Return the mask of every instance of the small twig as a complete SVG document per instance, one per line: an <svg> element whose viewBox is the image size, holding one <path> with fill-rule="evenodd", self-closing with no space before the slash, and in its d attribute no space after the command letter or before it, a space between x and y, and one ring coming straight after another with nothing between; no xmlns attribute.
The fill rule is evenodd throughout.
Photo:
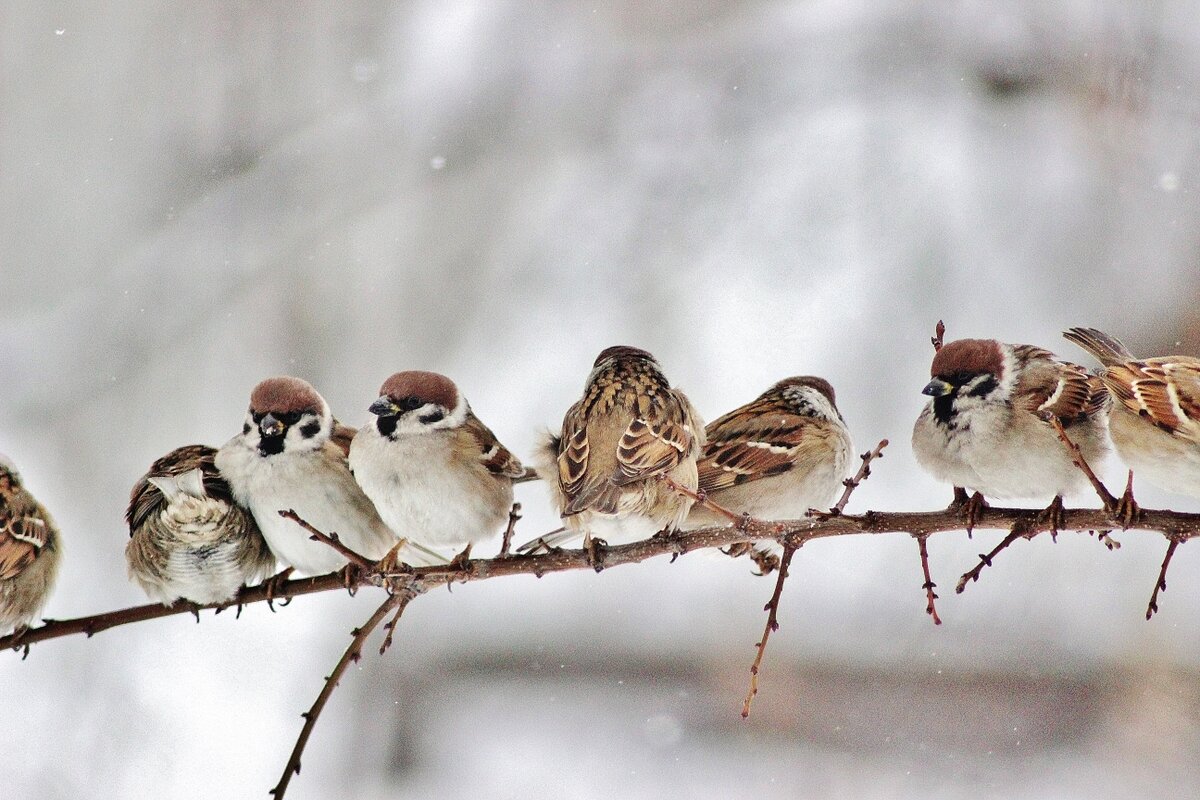
<svg viewBox="0 0 1200 800"><path fill-rule="evenodd" d="M927 614L931 615L934 625L941 625L941 620L936 611L935 600L939 597L934 591L936 585L932 580L928 557L927 542L928 534L914 536L918 543L924 579L923 587L927 596Z"/></svg>
<svg viewBox="0 0 1200 800"><path fill-rule="evenodd" d="M939 320L935 327L935 336L931 338L931 343L933 346L936 354L942 348L944 341L945 326L943 321Z"/></svg>
<svg viewBox="0 0 1200 800"><path fill-rule="evenodd" d="M1150 620L1158 610L1157 600L1160 591L1166 592L1166 576L1169 565L1175 551L1183 539L1173 534L1168 534L1169 544L1161 566L1158 578L1146 611L1146 619Z"/></svg>
<svg viewBox="0 0 1200 800"><path fill-rule="evenodd" d="M1009 534L992 550L986 554L979 554L980 561L974 568L961 576L956 588L956 594L961 594L969 582L977 581L983 569L992 565L992 561L996 556L1019 538L1035 535L1028 527L1018 523L1014 524Z"/></svg>
<svg viewBox="0 0 1200 800"><path fill-rule="evenodd" d="M376 571L376 564L342 543L337 534L332 532L327 534L317 529L299 516L294 509L278 511L280 516L293 521L309 532L311 540L323 542L345 557L356 566L364 570L369 574Z"/></svg>
<svg viewBox="0 0 1200 800"><path fill-rule="evenodd" d="M862 463L858 471L853 477L844 479L842 482L845 488L840 498L827 514L816 514L819 519L840 516L843 512L854 490L871 475L870 464L874 460L882 457L884 448L888 447L889 441L885 438L880 441L874 450L860 455Z"/></svg>
<svg viewBox="0 0 1200 800"><path fill-rule="evenodd" d="M742 525L745 521L747 516L738 514L709 499L706 492L700 491L694 491L681 485L665 473L660 473L657 477L678 493L690 498L696 503L728 519L736 525Z"/></svg>
<svg viewBox="0 0 1200 800"><path fill-rule="evenodd" d="M520 513L521 507L521 503L514 503L511 508L509 513L507 526L503 535L501 547L498 556L500 558L505 558L509 557L512 540L514 535L516 522L522 518Z"/></svg>
<svg viewBox="0 0 1200 800"><path fill-rule="evenodd" d="M1099 497L1105 510L1111 515L1116 515L1119 500L1110 493L1088 464L1078 445L1069 438L1060 420L1054 414L1046 414L1045 419L1055 430L1060 440L1069 451L1073 462L1086 476Z"/></svg>
<svg viewBox="0 0 1200 800"><path fill-rule="evenodd" d="M747 719L754 698L758 692L758 676L767 644L771 633L778 629L777 613L784 585L788 575L790 563L799 545L786 543L779 565L777 581L771 598L764 608L769 613L762 637L756 645L757 653L750 670L751 675L749 689L740 715Z"/></svg>
<svg viewBox="0 0 1200 800"><path fill-rule="evenodd" d="M403 591L388 596L365 623L352 631L352 640L328 677L309 711L303 714L305 722L278 784L269 792L278 800L282 800L293 775L300 774L301 757L320 714L349 665L360 660L365 641L382 620L394 609L402 610L415 595L410 591Z"/></svg>

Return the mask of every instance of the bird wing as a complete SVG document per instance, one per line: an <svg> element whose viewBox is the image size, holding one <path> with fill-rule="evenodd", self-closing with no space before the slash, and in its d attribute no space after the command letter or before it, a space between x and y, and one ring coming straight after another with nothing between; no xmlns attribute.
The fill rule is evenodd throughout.
<svg viewBox="0 0 1200 800"><path fill-rule="evenodd" d="M789 471L803 451L820 443L814 435L817 420L792 413L769 401L755 401L719 418L707 427L707 442L698 463L700 489L710 492Z"/></svg>
<svg viewBox="0 0 1200 800"><path fill-rule="evenodd" d="M1079 365L1054 360L1049 352L1032 346L1014 348L1019 359L1024 357L1026 363L1014 392L1014 405L1036 414L1053 414L1065 427L1094 415L1103 409L1106 399L1102 383Z"/></svg>
<svg viewBox="0 0 1200 800"><path fill-rule="evenodd" d="M493 432L472 413L468 413L467 419L461 429L468 436L473 450L486 469L494 475L507 477L511 479L519 478L525 476L525 470L519 459L498 441Z"/></svg>
<svg viewBox="0 0 1200 800"><path fill-rule="evenodd" d="M48 542L50 535L50 528L46 521L39 516L11 506L0 512L0 579L10 579L20 574L36 557L38 553Z"/></svg>
<svg viewBox="0 0 1200 800"><path fill-rule="evenodd" d="M1119 364L1108 368L1102 378L1112 395L1129 410L1146 418L1168 432L1200 443L1200 360L1187 357L1163 357Z"/></svg>

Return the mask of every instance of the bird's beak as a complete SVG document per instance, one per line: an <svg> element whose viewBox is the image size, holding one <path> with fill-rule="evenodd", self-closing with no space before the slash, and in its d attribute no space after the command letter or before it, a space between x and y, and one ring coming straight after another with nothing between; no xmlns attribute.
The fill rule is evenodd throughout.
<svg viewBox="0 0 1200 800"><path fill-rule="evenodd" d="M260 430L263 436L271 437L281 435L287 427L282 422L269 413L262 418L259 424Z"/></svg>
<svg viewBox="0 0 1200 800"><path fill-rule="evenodd" d="M928 383L922 390L922 394L928 395L934 397L942 397L951 394L954 390L954 385L944 380L935 378Z"/></svg>
<svg viewBox="0 0 1200 800"><path fill-rule="evenodd" d="M373 414L380 416L396 416L401 409L386 396L382 396L371 404L368 410Z"/></svg>

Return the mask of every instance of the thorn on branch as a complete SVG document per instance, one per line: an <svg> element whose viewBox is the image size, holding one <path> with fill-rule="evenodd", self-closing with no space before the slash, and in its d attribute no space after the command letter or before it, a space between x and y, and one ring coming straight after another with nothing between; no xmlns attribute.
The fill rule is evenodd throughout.
<svg viewBox="0 0 1200 800"><path fill-rule="evenodd" d="M510 555L510 550L515 530L515 525L522 517L520 513L522 504L514 502L509 513L507 525L503 535L501 547L498 556L500 558L508 558Z"/></svg>

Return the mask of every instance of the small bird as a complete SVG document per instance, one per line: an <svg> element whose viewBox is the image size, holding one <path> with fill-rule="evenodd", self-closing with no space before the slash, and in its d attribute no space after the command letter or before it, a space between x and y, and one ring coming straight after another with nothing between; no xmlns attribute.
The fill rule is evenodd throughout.
<svg viewBox="0 0 1200 800"><path fill-rule="evenodd" d="M47 600L55 580L62 549L60 533L51 516L24 487L16 467L7 457L0 455L0 633L7 631L23 632L39 613Z"/></svg>
<svg viewBox="0 0 1200 800"><path fill-rule="evenodd" d="M215 449L202 445L190 445L178 448L155 461L132 490L125 518L131 532L126 554L129 576L154 600L169 606L180 598L202 605L232 601L242 586L253 584L272 575L276 562L250 512L234 502L231 491L214 464Z"/></svg>
<svg viewBox="0 0 1200 800"><path fill-rule="evenodd" d="M707 442L698 463L700 489L708 499L733 512L764 519L802 518L811 509L829 508L841 488L854 450L847 426L837 408L833 387L821 377L799 376L779 381L755 400L728 413L706 426ZM688 529L728 523L728 519L703 505L694 504L685 523Z"/></svg>
<svg viewBox="0 0 1200 800"><path fill-rule="evenodd" d="M672 389L655 358L644 350L619 345L600 352L585 385L583 397L566 412L560 435L548 434L538 453L536 469L549 488L567 529L562 536L545 537L523 546L523 550L542 542L549 547L583 533L586 543L598 537L613 544L643 539L659 531L679 528L694 500L671 484L693 493L697 488L697 458L705 442L703 422L685 395L677 389Z"/></svg>
<svg viewBox="0 0 1200 800"><path fill-rule="evenodd" d="M1093 328L1072 328L1063 335L1096 357L1104 367L1099 376L1113 400L1109 418L1110 435L1117 451L1133 472L1168 490L1200 498L1200 359L1186 356L1172 356L1138 359L1117 339ZM1132 489L1130 485L1123 502L1132 503Z"/></svg>
<svg viewBox="0 0 1200 800"><path fill-rule="evenodd" d="M265 379L254 388L242 432L230 440L216 453L215 464L229 485L235 501L250 510L275 557L286 566L308 574L329 573L346 565L347 558L323 542L310 540L309 533L294 522L278 515L281 510L294 509L301 518L324 533L336 532L345 546L370 560L379 560L398 541L351 475L343 449L330 438L335 425L327 403L308 382L290 376ZM410 546L404 548L403 560L410 564L445 563L434 554L420 553Z"/></svg>
<svg viewBox="0 0 1200 800"><path fill-rule="evenodd" d="M495 535L506 524L513 501L513 480L525 474L520 462L475 415L453 381L435 372L406 371L393 374L382 385L379 397L368 409L376 418L357 431L350 448L349 463L353 475L389 527L398 535L431 548L465 548L458 558L465 561L471 547Z"/></svg>
<svg viewBox="0 0 1200 800"><path fill-rule="evenodd" d="M922 392L933 397L916 420L911 443L918 463L934 477L976 492L967 507L968 530L973 527L985 496L1006 499L1055 495L1046 512L1054 529L1061 525L1062 495L1086 484L1086 476L1074 465L1071 455L1047 420L1055 416L1089 463L1096 464L1107 451L1103 411L1107 400L1102 384L1081 366L1056 360L1051 352L1034 346L1005 344L994 340L966 339L945 343L933 358L930 380Z"/></svg>

